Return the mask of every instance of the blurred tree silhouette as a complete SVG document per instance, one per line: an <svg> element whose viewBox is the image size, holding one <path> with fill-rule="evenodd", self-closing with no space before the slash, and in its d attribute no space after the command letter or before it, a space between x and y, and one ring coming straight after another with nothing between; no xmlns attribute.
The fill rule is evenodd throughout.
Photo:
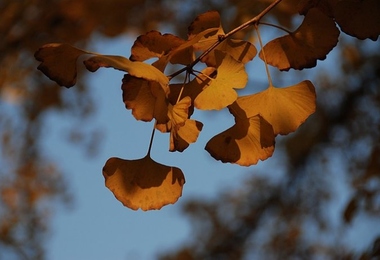
<svg viewBox="0 0 380 260"><path fill-rule="evenodd" d="M194 221L197 230L193 242L163 259L239 259L257 256L261 258L309 258L315 256L330 258L357 258L368 259L380 254L379 238L375 238L366 252L356 252L348 247L342 238L356 219L379 216L380 137L379 133L380 95L380 58L374 45L367 42L343 38L347 41L340 45L339 59L341 68L339 74L318 74L315 82L318 89L319 111L298 132L282 140L277 146L283 148L286 158L281 163L285 173L281 179L274 181L269 178L252 177L238 190L222 194L217 201L189 201L184 210ZM68 113L75 117L84 118L95 111L86 85L82 80L71 90L70 99L61 94L64 90L37 72L33 54L41 45L51 42L65 42L85 49L95 32L112 38L127 31L135 33L149 31L161 25L169 26L184 36L185 26L198 14L210 9L219 10L227 31L252 17L269 4L269 0L252 1L214 0L198 1L85 0L23 1L2 0L0 4L0 35L4 36L0 43L0 172L0 258L13 255L20 259L44 259L44 239L49 227L49 213L56 201L67 201L66 184L61 171L41 148L40 143L43 137L45 115L52 110ZM299 0L285 0L272 11L270 17L286 28L291 26L298 8ZM340 210L340 219L333 223L328 208L334 208L336 193L334 189L343 183L348 184L349 191L344 199L345 204ZM380 228L376 227L375 231L380 235Z"/></svg>

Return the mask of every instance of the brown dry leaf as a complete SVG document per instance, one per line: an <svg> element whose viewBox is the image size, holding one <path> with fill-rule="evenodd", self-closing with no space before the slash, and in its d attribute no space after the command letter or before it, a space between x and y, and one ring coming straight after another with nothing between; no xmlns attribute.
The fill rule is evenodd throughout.
<svg viewBox="0 0 380 260"><path fill-rule="evenodd" d="M217 60L217 73L216 78L212 79L197 96L194 101L194 104L196 108L204 110L219 110L233 103L237 98L237 92L233 89L240 89L245 87L248 80L248 76L245 70L244 64L236 60L230 56L220 51L216 50L215 52Z"/></svg>
<svg viewBox="0 0 380 260"><path fill-rule="evenodd" d="M280 134L285 135L296 130L309 116L315 112L316 106L316 95L314 86L310 81L306 80L295 85L283 88L278 88L271 86L264 91L251 95L240 97L236 101L239 106L243 110L246 117L250 117L254 115L259 114L265 118L273 127L274 133L275 135Z"/></svg>
<svg viewBox="0 0 380 260"><path fill-rule="evenodd" d="M181 197L183 187L185 180L183 173L179 168L167 166L156 162L148 155L142 159L132 160L126 160L114 157L109 159L103 168L103 175L105 179L105 185L123 205L131 209L136 210L140 208L145 211L148 210L157 210L168 204L173 204Z"/></svg>
<svg viewBox="0 0 380 260"><path fill-rule="evenodd" d="M346 0L344 1L338 1L333 9L335 18L341 29L345 33L363 40L368 38L376 41L380 33L380 0Z"/></svg>
<svg viewBox="0 0 380 260"><path fill-rule="evenodd" d="M335 47L338 42L339 31L335 24L334 20L326 15L316 8L312 8L307 13L304 20L299 28L290 34L273 40L266 44L260 53L260 58L264 60L263 56L263 49L265 54L267 63L283 71L287 71L291 68L301 70L305 68L311 68L317 65L317 59L321 60L325 59L327 54Z"/></svg>
<svg viewBox="0 0 380 260"><path fill-rule="evenodd" d="M149 81L142 79L130 76L131 75L125 75L122 81L123 100L127 109L131 109L134 117L138 120L147 121L151 121L154 117L158 123L166 123L168 120L167 116L168 108L167 109L168 104L165 93L161 87L157 82Z"/></svg>
<svg viewBox="0 0 380 260"><path fill-rule="evenodd" d="M235 125L221 133L213 137L206 145L205 149L210 153L212 157L223 162L235 163L244 166L256 165L259 160L264 160L273 155L275 143L275 138L272 126L262 117L259 114L249 118L240 117L241 113L239 111L239 115L235 115ZM240 109L236 102L230 106L230 110L233 114Z"/></svg>
<svg viewBox="0 0 380 260"><path fill-rule="evenodd" d="M77 70L77 63L78 57L84 54L89 54L88 52L75 48L68 44L53 43L44 45L38 49L34 56L38 61L42 62L38 67L44 74L61 86L70 87L74 86L76 82Z"/></svg>

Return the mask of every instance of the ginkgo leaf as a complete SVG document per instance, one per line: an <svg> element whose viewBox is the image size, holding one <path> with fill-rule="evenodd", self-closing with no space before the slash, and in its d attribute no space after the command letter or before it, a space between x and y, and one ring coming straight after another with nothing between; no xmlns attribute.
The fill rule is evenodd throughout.
<svg viewBox="0 0 380 260"><path fill-rule="evenodd" d="M346 0L344 1L338 1L336 5L333 6L334 14L336 21L339 25L342 31L349 35L354 36L361 40L368 38L376 41L380 33L380 0Z"/></svg>
<svg viewBox="0 0 380 260"><path fill-rule="evenodd" d="M74 86L76 82L77 72L77 61L79 57L84 54L89 54L88 52L75 48L68 44L55 43L52 43L41 46L34 55L36 59L42 63L37 67L47 76L61 86L70 87Z"/></svg>
<svg viewBox="0 0 380 260"><path fill-rule="evenodd" d="M139 78L143 78L147 80L155 81L159 83L164 87L168 86L169 79L158 69L152 65L137 61L132 61L126 58L121 56L107 55L96 55L84 61L85 66L89 71L94 72L101 67L111 67L115 69L127 72L131 75Z"/></svg>
<svg viewBox="0 0 380 260"><path fill-rule="evenodd" d="M203 124L200 122L195 120L189 119L187 120L186 120L184 125L182 126L174 133L173 138L171 138L171 141L169 150L172 151L177 151L181 152L185 150L189 145L190 144L196 142L200 132L203 128Z"/></svg>
<svg viewBox="0 0 380 260"><path fill-rule="evenodd" d="M264 49L267 63L283 71L287 71L291 68L301 70L305 68L310 68L316 66L318 58L320 60L325 59L327 54L335 47L338 42L339 31L335 24L334 20L326 15L316 8L312 8L307 13L300 27L296 30L288 35L275 39L266 44L260 53L260 58L264 60L263 53Z"/></svg>
<svg viewBox="0 0 380 260"><path fill-rule="evenodd" d="M131 49L131 53L130 60L135 61L144 61L155 57L159 58L169 53L172 49L177 47L186 41L174 35L170 34L162 34L159 32L154 30L149 32L144 35L139 36L135 41Z"/></svg>
<svg viewBox="0 0 380 260"><path fill-rule="evenodd" d="M210 11L205 13L198 16L192 23L189 27L188 31L189 39L191 39L200 32L206 29L213 28L219 28L212 33L207 34L196 44L194 44L194 49L200 51L205 51L218 41L220 36L225 34L221 24L220 17L219 13L215 11ZM256 55L257 51L254 45L249 42L242 40L230 39L226 39L207 55L201 61L205 63L212 68L216 66L215 50L218 50L227 53L231 56L236 60L241 62L246 63L253 59Z"/></svg>
<svg viewBox="0 0 380 260"><path fill-rule="evenodd" d="M137 78L130 75L125 75L122 81L123 101L127 109L131 109L134 117L138 120L147 121L151 121L154 117L158 123L166 123L168 120L167 116L168 108L167 109L168 104L165 93L161 87L157 82L152 81L148 81L144 79Z"/></svg>
<svg viewBox="0 0 380 260"><path fill-rule="evenodd" d="M216 78L212 79L204 88L201 93L199 93L195 99L194 104L196 108L204 110L219 110L231 104L235 101L237 97L237 92L233 89L239 89L244 88L248 80L247 74L245 70L244 64L236 60L230 56L222 52L217 50L215 52L217 60L217 73Z"/></svg>
<svg viewBox="0 0 380 260"><path fill-rule="evenodd" d="M262 117L260 115L256 115L249 118L235 116L235 125L210 139L205 148L211 155L212 157L225 163L235 163L244 166L256 165L259 160L265 160L273 155L275 143L275 138L272 126ZM231 107L233 108L230 112L235 113L239 108L235 102Z"/></svg>
<svg viewBox="0 0 380 260"><path fill-rule="evenodd" d="M309 116L315 112L316 106L316 95L314 86L310 81L306 80L295 85L283 88L278 88L271 86L267 89L261 92L251 95L240 97L235 101L244 112L243 116L250 117L254 115L259 114L265 118L273 127L274 133L275 135L280 134L285 135L296 130Z"/></svg>
<svg viewBox="0 0 380 260"><path fill-rule="evenodd" d="M165 124L156 124L156 128L162 132L170 132L170 136L169 151L178 151L182 152L184 150L188 147L190 143L194 143L197 139L199 134L202 129L203 125L202 123L195 120L189 119L189 108L191 105L191 97L187 96L174 105L169 104L168 109L168 116L170 120Z"/></svg>
<svg viewBox="0 0 380 260"><path fill-rule="evenodd" d="M157 210L168 204L173 204L181 197L183 187L185 180L183 173L179 168L164 165L156 162L148 155L142 159L132 160L126 160L114 157L109 159L103 168L103 175L105 179L105 185L123 205L131 209L136 210L140 208L145 211L148 210Z"/></svg>
<svg viewBox="0 0 380 260"><path fill-rule="evenodd" d="M191 81L185 84L169 84L169 90L168 98L169 102L173 105L177 103L178 98L180 94L183 96L189 96L191 99L191 105L189 108L189 116L193 114L194 108L194 100L210 82L216 75L216 69L211 67L207 67Z"/></svg>

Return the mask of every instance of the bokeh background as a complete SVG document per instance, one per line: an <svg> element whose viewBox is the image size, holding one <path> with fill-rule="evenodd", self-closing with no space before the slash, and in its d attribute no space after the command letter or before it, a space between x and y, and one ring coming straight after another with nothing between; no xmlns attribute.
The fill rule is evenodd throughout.
<svg viewBox="0 0 380 260"><path fill-rule="evenodd" d="M254 16L271 3L267 0L249 1L222 0L218 1L82 0L0 0L0 259L264 259L374 259L380 255L380 41L360 40L342 33L337 47L315 68L301 71L279 72L271 67L272 80L277 87L292 85L309 78L317 88L318 110L295 133L277 138L276 150L272 158L248 168L214 161L203 148L210 138L234 123L228 111L195 113L193 117L205 124L198 141L182 153L168 153L168 135L156 133L152 153L152 158L161 163L181 167L186 177L183 195L176 204L167 206L159 211L133 211L123 206L105 186L101 170L107 159L114 156L129 159L142 158L146 153L153 123L136 122L122 102L121 89L122 72L109 69L101 69L93 74L78 66L78 81L75 87L68 89L60 87L37 70L38 63L32 55L43 43L64 42L82 48L106 54L129 56L134 39L139 35L154 29L186 38L187 27L197 15L209 10L219 10L226 32ZM299 0L285 0L265 17L265 21L277 24L294 30L302 21L298 13ZM260 91L268 86L263 62L257 56L247 67L250 83L240 94ZM277 29L262 26L261 33L265 42L283 34ZM258 48L256 36L248 29L235 37L249 37Z"/></svg>

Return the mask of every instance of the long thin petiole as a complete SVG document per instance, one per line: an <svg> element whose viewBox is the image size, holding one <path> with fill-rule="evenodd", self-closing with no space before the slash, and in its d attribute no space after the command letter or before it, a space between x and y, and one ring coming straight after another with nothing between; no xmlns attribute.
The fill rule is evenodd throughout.
<svg viewBox="0 0 380 260"><path fill-rule="evenodd" d="M260 26L261 24L264 25L269 26L279 29L288 33L289 34L293 33L292 32L282 27L277 25L264 22L259 22Z"/></svg>
<svg viewBox="0 0 380 260"><path fill-rule="evenodd" d="M261 49L261 50L263 57L265 65L265 67L268 79L269 85L271 87L273 87L272 80L270 74L269 69L266 58L261 37L259 30L258 25L255 25L255 29L257 33Z"/></svg>
<svg viewBox="0 0 380 260"><path fill-rule="evenodd" d="M157 122L156 120L153 126L153 129L151 135L149 146L147 154L147 156L150 156L152 145L154 137L156 125L157 123Z"/></svg>

